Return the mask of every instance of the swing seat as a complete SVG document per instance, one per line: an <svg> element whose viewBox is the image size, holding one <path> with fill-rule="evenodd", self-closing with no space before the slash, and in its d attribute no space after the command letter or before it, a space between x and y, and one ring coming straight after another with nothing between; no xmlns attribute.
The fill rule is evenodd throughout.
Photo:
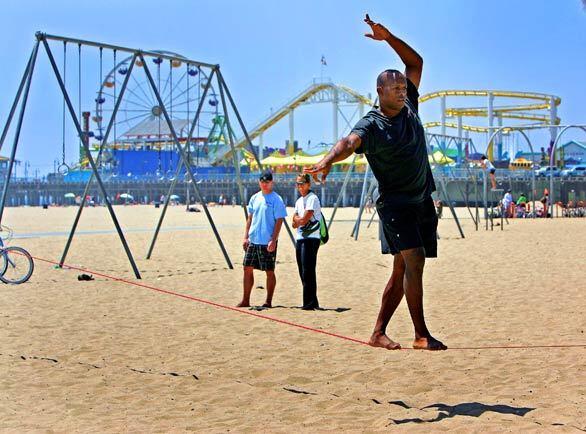
<svg viewBox="0 0 586 434"><path fill-rule="evenodd" d="M143 67L143 62L140 60L136 60L135 63L136 66L139 67Z"/></svg>
<svg viewBox="0 0 586 434"><path fill-rule="evenodd" d="M96 98L95 101L95 102L99 104L103 104L105 102L105 98L101 97L100 98Z"/></svg>
<svg viewBox="0 0 586 434"><path fill-rule="evenodd" d="M188 74L191 76L196 76L198 74L198 70L196 69L189 69Z"/></svg>
<svg viewBox="0 0 586 434"><path fill-rule="evenodd" d="M153 59L153 63L158 64L156 65L160 65L163 61L163 59L159 57Z"/></svg>
<svg viewBox="0 0 586 434"><path fill-rule="evenodd" d="M172 60L171 64L173 68L177 68L181 66L182 62L178 60Z"/></svg>
<svg viewBox="0 0 586 434"><path fill-rule="evenodd" d="M122 67L118 69L118 73L122 75L126 75L128 71L128 69L124 67Z"/></svg>
<svg viewBox="0 0 586 434"><path fill-rule="evenodd" d="M104 84L105 87L109 88L113 88L114 86L114 82L108 81L107 80Z"/></svg>

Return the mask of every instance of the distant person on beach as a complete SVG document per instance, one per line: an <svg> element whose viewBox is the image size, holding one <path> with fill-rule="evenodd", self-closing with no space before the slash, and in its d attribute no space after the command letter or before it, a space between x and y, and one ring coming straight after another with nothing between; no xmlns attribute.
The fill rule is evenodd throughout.
<svg viewBox="0 0 586 434"><path fill-rule="evenodd" d="M516 206L516 213L515 217L519 218L523 218L527 216L527 206L528 200L525 194L526 193L520 193L520 194L515 204Z"/></svg>
<svg viewBox="0 0 586 434"><path fill-rule="evenodd" d="M497 188L496 178L495 174L496 170L495 166L492 163L485 155L481 155L481 163L484 169L486 169L489 173L491 181L492 188L493 190Z"/></svg>
<svg viewBox="0 0 586 434"><path fill-rule="evenodd" d="M366 201L365 206L365 210L367 214L369 214L373 212L373 199L371 195L368 195Z"/></svg>
<svg viewBox="0 0 586 434"><path fill-rule="evenodd" d="M548 217L548 210L550 202L549 203L549 198L548 191L545 191L544 196L540 199L543 209L541 217L546 218Z"/></svg>
<svg viewBox="0 0 586 434"><path fill-rule="evenodd" d="M513 201L512 192L511 194L511 189L508 189L503 197L502 201L503 211L505 216L507 217L511 217L513 216L512 207L514 202Z"/></svg>
<svg viewBox="0 0 586 434"><path fill-rule="evenodd" d="M311 191L311 178L309 174L299 174L296 179L296 186L300 196L297 200L295 206L295 211L292 222L292 227L296 229L296 258L300 277L302 282L303 290L303 310L314 310L319 309L319 303L317 295L316 267L317 261L317 255L321 242L320 230L321 210L320 202L318 197L315 193Z"/></svg>
<svg viewBox="0 0 586 434"><path fill-rule="evenodd" d="M276 285L275 266L279 233L284 219L287 215L286 208L280 195L273 191L273 177L271 172L263 172L260 177L259 182L260 191L252 196L248 205L248 217L243 242L244 256L243 297L237 307L250 307L250 297L254 283L254 269L266 271L266 300L262 307L271 308L273 296Z"/></svg>
<svg viewBox="0 0 586 434"><path fill-rule="evenodd" d="M314 166L304 170L316 177L320 172L324 182L334 163L350 156L354 152L365 155L379 186L380 197L376 204L386 240L394 257L393 272L385 288L378 317L369 342L372 346L390 349L401 349L400 344L391 340L386 334L386 328L393 314L405 295L415 330L414 349L445 350L446 346L430 334L424 318L423 299L423 273L426 257L437 257L437 219L431 193L436 189L428 160L424 129L418 115L418 88L422 74L423 60L418 53L382 25L374 22L366 15L365 22L372 28L372 33L364 35L376 41L386 41L399 56L405 65L405 73L392 69L386 70L379 74L376 85L380 106L373 109L360 120L348 136L338 141L324 158ZM360 263L356 262L356 269L360 270Z"/></svg>

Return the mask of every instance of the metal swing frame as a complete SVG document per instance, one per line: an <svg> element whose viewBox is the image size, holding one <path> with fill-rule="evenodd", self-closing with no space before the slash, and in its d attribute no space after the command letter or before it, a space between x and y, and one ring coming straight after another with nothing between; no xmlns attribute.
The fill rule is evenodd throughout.
<svg viewBox="0 0 586 434"><path fill-rule="evenodd" d="M136 278L140 280L141 276L112 206L95 161L91 154L89 146L89 135L83 131L77 115L48 42L57 41L91 47L129 53L133 57L116 101L105 133L100 141L97 159L99 161L112 128L136 61L141 61L150 86L160 106L174 143L180 156L177 173L183 164L196 197L201 202L208 220L228 267L234 269L219 233L200 192L189 162L187 151L214 74L219 86L229 132L231 128L229 121L224 93L228 98L232 109L247 140L248 146L256 161L260 171L262 167L240 115L224 79L221 74L219 65L207 63L160 53L103 43L53 35L37 32L34 46L28 61L0 138L0 150L4 143L17 109L20 106L7 173L0 201L0 224L1 224L24 116L35 66L40 46L44 48L61 91L66 105L92 170L91 176L87 183L65 247L59 263L62 268L65 261L86 201L86 198L94 177L102 194L112 220ZM184 62L191 66L210 69L211 73L189 131L188 139L182 148L170 117L146 62L145 57ZM147 258L151 256L169 202L169 198L176 183L174 180L155 230ZM240 172L239 162L235 161L235 166L240 194L245 216L247 215ZM233 137L229 134L231 147L236 159Z"/></svg>

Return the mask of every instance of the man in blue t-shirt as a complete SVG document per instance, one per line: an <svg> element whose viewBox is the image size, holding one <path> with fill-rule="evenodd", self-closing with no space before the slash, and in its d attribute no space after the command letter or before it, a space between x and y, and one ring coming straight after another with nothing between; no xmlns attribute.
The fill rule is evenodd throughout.
<svg viewBox="0 0 586 434"><path fill-rule="evenodd" d="M276 283L276 278L274 273L279 233L284 219L287 215L286 208L281 197L273 191L273 178L271 172L265 172L260 175L259 183L260 191L252 196L248 205L248 216L243 243L243 248L246 253L244 258L243 299L236 307L249 307L252 288L254 284L254 269L266 271L266 283L267 293L266 300L262 307L272 308L272 301Z"/></svg>
<svg viewBox="0 0 586 434"><path fill-rule="evenodd" d="M392 274L383 293L381 306L374 330L369 341L370 345L390 349L401 349L400 344L391 340L386 334L386 327L405 294L415 330L414 349L445 350L446 346L430 334L425 322L423 308L423 287L422 280L425 257L437 257L437 218L431 194L435 189L432 173L429 165L424 130L418 115L418 88L422 74L423 60L418 53L382 25L374 22L366 15L365 22L372 28L372 34L364 35L378 41L386 41L399 56L405 65L405 73L391 69L383 71L377 78L377 91L380 106L373 109L360 120L348 136L340 140L320 162L306 171L316 176L320 172L324 181L333 164L346 158L355 153L364 153L379 185L380 197L377 201L377 209L383 228L384 237L394 257Z"/></svg>

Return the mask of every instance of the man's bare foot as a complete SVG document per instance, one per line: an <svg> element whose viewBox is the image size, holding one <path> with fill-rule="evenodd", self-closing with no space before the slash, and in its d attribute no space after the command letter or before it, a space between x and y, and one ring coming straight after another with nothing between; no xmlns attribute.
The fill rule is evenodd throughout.
<svg viewBox="0 0 586 434"><path fill-rule="evenodd" d="M428 337L416 338L413 343L413 348L416 349L434 351L439 351L446 350L449 348L438 340L430 336Z"/></svg>
<svg viewBox="0 0 586 434"><path fill-rule="evenodd" d="M378 332L374 332L371 336L369 343L370 346L384 348L390 350L397 350L401 349L401 345L398 343L393 341L389 338L384 333Z"/></svg>
<svg viewBox="0 0 586 434"><path fill-rule="evenodd" d="M272 308L272 303L266 302L262 305L262 307L267 308Z"/></svg>
<svg viewBox="0 0 586 434"><path fill-rule="evenodd" d="M235 306L237 307L250 307L250 303L248 302L241 301L240 303Z"/></svg>

